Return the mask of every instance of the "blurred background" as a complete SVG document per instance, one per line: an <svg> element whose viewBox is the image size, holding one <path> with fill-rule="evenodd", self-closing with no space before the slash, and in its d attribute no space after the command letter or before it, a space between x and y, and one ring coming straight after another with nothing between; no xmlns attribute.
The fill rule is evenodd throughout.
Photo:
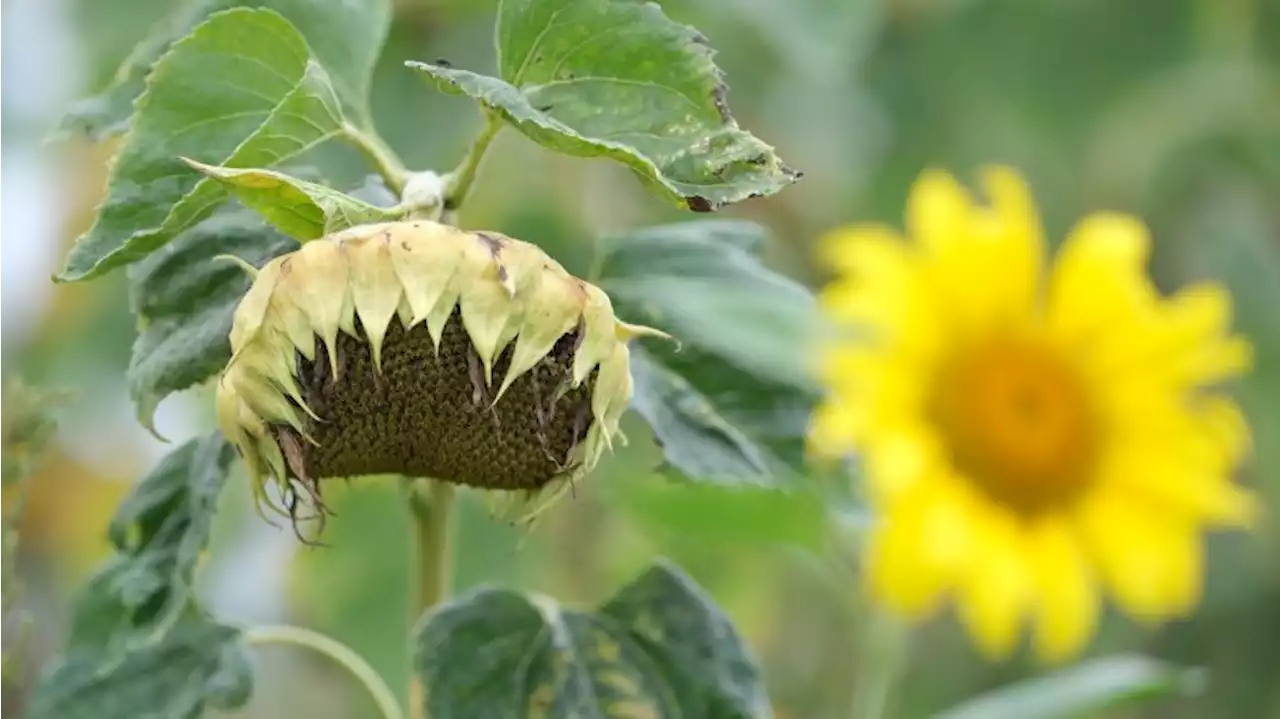
<svg viewBox="0 0 1280 719"><path fill-rule="evenodd" d="M666 13L700 28L718 51L737 118L807 174L802 182L771 199L749 201L724 213L761 222L776 233L768 261L814 287L824 280L809 258L814 237L837 224L870 219L898 223L909 183L924 166L941 165L970 178L980 165L1000 161L1023 169L1037 193L1050 237L1060 238L1076 217L1102 207L1138 213L1157 237L1152 270L1164 288L1207 277L1225 281L1235 293L1238 327L1257 344L1257 370L1236 388L1254 427L1257 452L1242 477L1280 511L1280 110L1280 0L666 0ZM172 0L4 0L2 37L2 235L3 373L70 391L50 453L32 484L21 528L20 566L35 624L26 664L33 668L60 643L70 595L107 552L104 529L123 493L169 448L136 425L124 378L134 332L121 271L85 286L49 282L72 240L90 224L111 149L79 139L45 142L68 103L102 86L148 26L173 7ZM633 441L527 536L488 518L478 497L467 496L458 529L455 587L499 581L581 603L597 603L660 554L673 558L714 594L759 656L780 718L844 717L859 676L852 576L837 572L820 532L761 507L722 507L658 487L656 452L637 422L624 427ZM246 484L238 475L229 483L201 580L207 606L226 619L245 623L290 622L316 627L354 646L397 687L407 685L404 645L409 619L409 528L398 487L376 481L336 487L327 495L338 514L326 530L327 548L302 547L288 530L269 527L251 513ZM1108 616L1091 654L1136 650L1210 670L1207 694L1113 715L1120 717L1280 717L1280 537L1272 528L1257 535L1212 537L1205 603L1196 618L1152 633ZM579 274L590 265L592 237L611 230L692 218L653 199L623 170L605 163L558 157L507 131L493 148L460 223L537 241ZM374 87L382 133L413 167L452 168L479 126L472 102L438 94L401 66L406 59L446 58L457 67L492 71L493 0L401 0ZM948 615L913 635L908 673L892 716L921 718L985 690L1037 672L1025 658L997 665L980 660ZM361 692L327 662L290 650L263 650L255 697L237 717L362 717L372 715ZM158 429L181 440L211 426L208 393L198 389L170 399L159 408ZM365 181L354 156L338 149L321 161L346 189ZM18 706L20 693L10 692L4 710Z"/></svg>

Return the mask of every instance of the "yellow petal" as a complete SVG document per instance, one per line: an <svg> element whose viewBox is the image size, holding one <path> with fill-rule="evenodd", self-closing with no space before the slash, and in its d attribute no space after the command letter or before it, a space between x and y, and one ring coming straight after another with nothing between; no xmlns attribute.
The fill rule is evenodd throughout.
<svg viewBox="0 0 1280 719"><path fill-rule="evenodd" d="M959 616L973 637L980 651L994 659L1007 658L1015 647L1031 594L1033 583L1031 568L1027 559L1025 529L1017 525L1015 519L1000 507L986 507L974 522L974 534L959 587L958 606Z"/></svg>
<svg viewBox="0 0 1280 719"><path fill-rule="evenodd" d="M1097 213L1082 220L1069 234L1059 254L1049 281L1046 315L1047 322L1057 336L1068 343L1075 344L1091 340L1108 328L1133 319L1152 298L1152 290L1144 274L1151 241L1146 228L1137 218L1113 213Z"/></svg>
<svg viewBox="0 0 1280 719"><path fill-rule="evenodd" d="M906 246L901 233L885 225L871 224L861 224L836 228L817 239L816 252L819 263L838 272L856 276L874 277L885 271L893 271L899 269L906 258Z"/></svg>
<svg viewBox="0 0 1280 719"><path fill-rule="evenodd" d="M993 303L996 309L1028 310L1035 304L1044 258L1044 242L1041 220L1030 188L1018 173L1008 167L990 167L984 169L982 176L985 189L991 203L991 214L995 219L989 240L991 246L987 259L991 269L997 270L990 290L997 295Z"/></svg>
<svg viewBox="0 0 1280 719"><path fill-rule="evenodd" d="M973 203L967 191L950 173L935 169L928 169L923 172L911 187L907 203L906 221L908 232L928 254L949 256L955 252L964 252L966 243L970 236L970 221L973 216Z"/></svg>
<svg viewBox="0 0 1280 719"><path fill-rule="evenodd" d="M1154 623L1185 614L1199 601L1202 574L1203 549L1195 527L1172 516L1158 514L1151 506L1129 499L1113 488L1097 490L1084 504L1081 521L1095 563L1121 609L1139 621Z"/></svg>
<svg viewBox="0 0 1280 719"><path fill-rule="evenodd" d="M846 456L853 452L863 424L863 418L856 405L832 396L816 407L811 418L807 438L808 451L819 458L838 458Z"/></svg>
<svg viewBox="0 0 1280 719"><path fill-rule="evenodd" d="M1051 517L1036 523L1028 533L1028 551L1034 573L1036 597L1036 629L1034 645L1037 655L1042 661L1056 663L1076 656L1095 631L1099 605L1096 587L1086 555L1070 525L1062 517Z"/></svg>
<svg viewBox="0 0 1280 719"><path fill-rule="evenodd" d="M921 618L935 611L940 604L944 592L952 586L966 553L972 523L964 505L940 482L913 493L913 502L901 504L901 511L892 512L871 535L867 551L867 577L874 596L898 613L911 618Z"/></svg>

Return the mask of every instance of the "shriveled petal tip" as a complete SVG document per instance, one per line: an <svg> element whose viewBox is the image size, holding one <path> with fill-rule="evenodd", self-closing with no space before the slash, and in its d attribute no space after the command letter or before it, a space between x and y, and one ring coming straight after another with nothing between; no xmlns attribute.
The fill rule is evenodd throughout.
<svg viewBox="0 0 1280 719"><path fill-rule="evenodd" d="M630 324L618 321L616 333L617 339L623 342L628 342L634 339L650 337L666 340L674 344L678 351L681 347L681 342L673 336L661 330L643 325Z"/></svg>

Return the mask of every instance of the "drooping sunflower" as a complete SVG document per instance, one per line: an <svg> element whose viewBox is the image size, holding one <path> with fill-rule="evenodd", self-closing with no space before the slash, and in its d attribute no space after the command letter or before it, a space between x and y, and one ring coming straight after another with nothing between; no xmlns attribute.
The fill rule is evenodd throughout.
<svg viewBox="0 0 1280 719"><path fill-rule="evenodd" d="M1199 601L1204 561L1202 534L1210 528L1247 526L1257 513L1254 498L1231 478L1250 444L1248 426L1238 406L1217 388L1251 364L1251 345L1230 331L1231 297L1225 288L1213 282L1189 286L1162 297L1144 272L1151 244L1146 227L1132 216L1093 213L1074 226L1049 267L1035 202L1020 175L1007 168L987 168L982 176L986 202L978 202L950 174L927 170L912 187L906 211L907 237L883 226L857 226L833 232L820 245L823 259L838 275L822 294L823 310L842 332L820 350L820 373L829 392L810 427L813 450L823 456L861 456L868 500L879 516L865 547L865 576L873 596L901 616L923 619L951 600L980 649L994 658L1011 653L1026 621L1032 622L1037 654L1050 662L1076 654L1094 633L1103 593L1139 621L1154 623L1188 614Z"/></svg>
<svg viewBox="0 0 1280 719"><path fill-rule="evenodd" d="M636 335L662 333L618 320L604 291L569 274L536 246L493 232L468 232L426 220L360 226L316 240L263 266L236 311L230 337L233 356L217 382L219 427L244 458L259 505L277 508L296 522L302 507L324 516L321 480L391 473L504 492L527 518L592 468L615 435L632 393L627 341Z"/></svg>

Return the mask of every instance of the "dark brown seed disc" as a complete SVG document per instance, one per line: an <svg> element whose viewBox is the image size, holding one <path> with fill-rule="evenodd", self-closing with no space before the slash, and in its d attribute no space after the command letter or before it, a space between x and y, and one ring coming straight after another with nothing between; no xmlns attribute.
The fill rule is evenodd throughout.
<svg viewBox="0 0 1280 719"><path fill-rule="evenodd" d="M339 375L333 378L324 343L317 341L317 356L314 362L297 355L298 377L303 397L322 421L308 420L307 430L317 443L308 442L287 425L273 428L293 477L310 487L323 478L393 473L491 489L538 489L568 469L574 446L584 441L592 422L589 388L595 385L595 373L578 388L566 391L579 334L577 330L561 337L552 350L535 367L516 380L495 405L492 398L504 377L515 345L508 346L494 363L492 387L486 385L482 365L462 325L457 308L444 328L438 354L423 322L408 331L393 317L381 351L382 372L376 372L367 341L341 333L337 343Z"/></svg>

